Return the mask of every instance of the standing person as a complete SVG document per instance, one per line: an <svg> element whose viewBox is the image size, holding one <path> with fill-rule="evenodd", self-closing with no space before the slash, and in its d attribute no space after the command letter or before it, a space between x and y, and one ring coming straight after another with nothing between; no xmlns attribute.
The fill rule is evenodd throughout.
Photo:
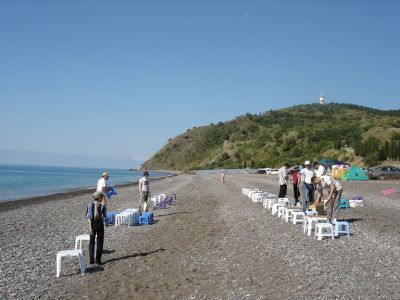
<svg viewBox="0 0 400 300"><path fill-rule="evenodd" d="M314 175L318 177L320 177L326 175L326 170L324 166L324 165L318 163L320 162L316 161L313 164L314 171ZM317 198L318 199L322 197L323 197L323 191L322 191L320 196L320 193L318 193Z"/></svg>
<svg viewBox="0 0 400 300"><path fill-rule="evenodd" d="M324 175L326 175L326 170L324 166L325 165L320 164L320 163L316 161L313 163L314 171L316 176L320 177Z"/></svg>
<svg viewBox="0 0 400 300"><path fill-rule="evenodd" d="M312 183L317 185L318 197L316 203L320 202L322 197L322 189L330 190L328 196L326 203L328 206L328 216L327 220L331 223L332 219L337 220L340 206L340 202L341 196L343 190L341 184L337 181L331 177L327 175L319 176L312 176Z"/></svg>
<svg viewBox="0 0 400 300"><path fill-rule="evenodd" d="M299 189L299 169L297 165L293 168L292 175L292 180L294 196L295 201L294 205L298 205L297 204L299 201L300 192Z"/></svg>
<svg viewBox="0 0 400 300"><path fill-rule="evenodd" d="M102 173L102 177L98 180L97 187L96 191L101 192L105 195L106 195L106 192L111 189L110 188L107 183L107 182L109 178L109 173L105 171L105 172ZM108 204L106 202L106 197L104 197L103 200L102 204L104 205Z"/></svg>
<svg viewBox="0 0 400 300"><path fill-rule="evenodd" d="M308 203L310 203L314 202L314 186L311 181L312 177L314 176L314 172L311 170L310 165L310 161L305 161L304 166L304 168L300 171L302 186L303 199L302 203L303 211L306 211L308 207Z"/></svg>
<svg viewBox="0 0 400 300"><path fill-rule="evenodd" d="M280 188L278 198L284 198L286 197L287 189L287 181L288 177L287 172L287 168L289 167L288 163L286 163L279 169L278 174Z"/></svg>
<svg viewBox="0 0 400 300"><path fill-rule="evenodd" d="M139 213L141 216L142 211L148 211L148 200L150 192L149 185L149 178L148 180L149 175L148 171L144 171L143 176L144 177L140 178L138 187L140 194L141 199L140 202Z"/></svg>
<svg viewBox="0 0 400 300"><path fill-rule="evenodd" d="M90 264L94 264L94 255L95 241L97 237L96 246L96 264L100 265L102 264L101 260L103 248L104 238L104 221L106 221L106 206L102 204L105 197L103 193L97 190L93 195L93 202L89 203L86 210L86 217L88 221L90 235L89 250L89 256Z"/></svg>
<svg viewBox="0 0 400 300"><path fill-rule="evenodd" d="M221 173L221 178L220 179L222 184L225 184L225 172L223 169Z"/></svg>

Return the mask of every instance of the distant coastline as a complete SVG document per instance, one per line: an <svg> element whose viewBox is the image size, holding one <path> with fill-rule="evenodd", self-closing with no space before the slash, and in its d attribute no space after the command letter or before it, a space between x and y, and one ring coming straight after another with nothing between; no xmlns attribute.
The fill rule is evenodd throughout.
<svg viewBox="0 0 400 300"><path fill-rule="evenodd" d="M120 186L131 185L136 183L143 174L139 171L128 171L128 169L111 169L89 168L63 167L36 166L16 165L6 165L0 164L0 203L11 201L22 201L28 199L33 199L38 202L43 197L58 195L62 197L63 194L70 195L70 193L80 193L94 190L99 179L103 171L108 171L110 175L109 185ZM169 176L172 172L159 172L150 170L150 178L154 179L159 177L163 178Z"/></svg>
<svg viewBox="0 0 400 300"><path fill-rule="evenodd" d="M89 200L91 195L95 190L95 188L78 188L76 189L72 189L68 191L51 194L47 195L16 199L12 199L8 200L0 201L0 211L6 211L16 209L28 205L35 205L51 201L67 199L78 196L86 195L87 193ZM139 183L137 181L127 183L114 185L118 188L133 186ZM175 174L170 174L168 175L151 178L151 181L159 181L169 176L175 176Z"/></svg>

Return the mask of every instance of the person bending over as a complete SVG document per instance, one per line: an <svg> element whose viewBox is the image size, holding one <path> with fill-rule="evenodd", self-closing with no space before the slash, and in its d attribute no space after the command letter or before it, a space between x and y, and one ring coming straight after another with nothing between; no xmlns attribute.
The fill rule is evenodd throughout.
<svg viewBox="0 0 400 300"><path fill-rule="evenodd" d="M322 198L322 193L323 189L324 189L329 191L327 201L326 200L328 215L328 222L332 223L332 220L337 220L340 206L340 202L341 196L343 190L341 184L337 181L331 177L327 175L319 176L312 176L312 183L317 186L318 195L316 203L320 202Z"/></svg>

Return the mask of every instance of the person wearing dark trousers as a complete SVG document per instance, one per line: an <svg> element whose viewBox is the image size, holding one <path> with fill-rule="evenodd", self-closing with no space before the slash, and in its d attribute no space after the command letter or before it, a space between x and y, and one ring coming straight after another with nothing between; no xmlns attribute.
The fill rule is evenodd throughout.
<svg viewBox="0 0 400 300"><path fill-rule="evenodd" d="M89 203L87 207L86 213L86 217L88 221L90 235L89 250L89 258L90 264L94 264L94 255L95 243L96 245L96 264L102 265L101 257L102 257L104 238L104 223L106 220L107 215L106 212L106 207L103 203L105 197L103 193L98 191L93 194L93 202Z"/></svg>
<svg viewBox="0 0 400 300"><path fill-rule="evenodd" d="M278 175L280 187L278 198L284 198L286 197L287 189L287 181L288 177L287 172L287 168L289 167L288 163L285 163L279 170Z"/></svg>
<svg viewBox="0 0 400 300"><path fill-rule="evenodd" d="M295 201L294 205L298 205L297 204L299 201L300 194L299 187L299 170L297 166L293 169L292 174L292 180L294 196Z"/></svg>
<svg viewBox="0 0 400 300"><path fill-rule="evenodd" d="M302 187L303 198L302 205L304 211L308 210L308 205L313 203L314 201L314 186L311 181L311 180L314 175L314 171L312 169L311 171L310 161L305 161L304 166L304 167L300 172L301 180L303 184Z"/></svg>
<svg viewBox="0 0 400 300"><path fill-rule="evenodd" d="M329 191L326 203L328 207L327 221L331 223L333 220L337 220L340 208L340 202L341 196L343 189L340 183L331 177L326 175L324 175L319 177L317 176L312 177L312 183L317 186L318 196L316 202L317 204L321 201L323 194L322 192L324 188Z"/></svg>

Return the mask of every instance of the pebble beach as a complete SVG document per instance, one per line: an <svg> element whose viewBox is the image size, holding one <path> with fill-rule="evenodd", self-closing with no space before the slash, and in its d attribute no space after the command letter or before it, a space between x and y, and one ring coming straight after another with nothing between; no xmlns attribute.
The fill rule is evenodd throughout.
<svg viewBox="0 0 400 300"><path fill-rule="evenodd" d="M77 258L64 259L61 277L56 278L56 255L59 250L74 249L75 236L88 233L87 222L84 216L86 205L91 199L91 191L70 193L33 200L0 203L1 232L0 237L0 299L246 299L400 299L400 193L385 197L379 191L384 188L393 187L400 192L400 181L342 181L344 191L342 197L349 199L354 195L362 195L367 205L363 208L340 209L339 218L350 222L351 236L319 241L303 233L303 226L287 223L273 215L260 204L253 203L240 192L243 187L255 187L277 194L279 187L276 176L249 174L228 174L224 186L219 180L219 174L179 175L168 181L160 180L151 182L151 193L177 194L177 200L166 209L154 209L154 224L145 226L110 226L105 229L103 266L88 265L87 243L83 244L87 265L87 273L81 277ZM136 186L119 186L117 197L108 202L108 211L139 207L139 195ZM292 198L293 192L289 184L288 196Z"/></svg>

